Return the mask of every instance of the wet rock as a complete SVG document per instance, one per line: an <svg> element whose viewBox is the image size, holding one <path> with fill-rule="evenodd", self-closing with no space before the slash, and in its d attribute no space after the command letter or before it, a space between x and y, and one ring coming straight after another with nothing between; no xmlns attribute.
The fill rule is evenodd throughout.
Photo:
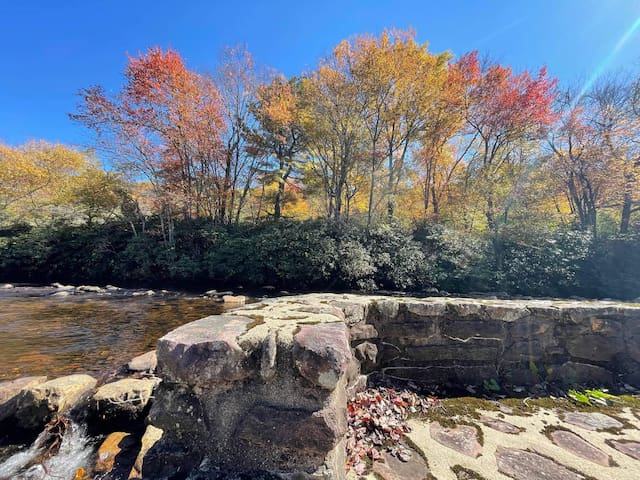
<svg viewBox="0 0 640 480"><path fill-rule="evenodd" d="M0 289L11 289L15 288L14 284L6 283L4 284L0 284Z"/></svg>
<svg viewBox="0 0 640 480"><path fill-rule="evenodd" d="M60 283L56 282L51 285L55 288L62 291L71 291L75 290L75 287L72 285L64 285Z"/></svg>
<svg viewBox="0 0 640 480"><path fill-rule="evenodd" d="M423 458L417 452L413 451L411 457L407 462L403 462L394 456L385 451L381 454L383 462L375 461L373 467L374 476L382 480L429 480L429 470Z"/></svg>
<svg viewBox="0 0 640 480"><path fill-rule="evenodd" d="M374 370L377 364L378 349L376 345L370 342L363 342L354 348L355 356L357 360L361 362L361 367L365 373Z"/></svg>
<svg viewBox="0 0 640 480"><path fill-rule="evenodd" d="M46 381L47 377L45 376L32 376L28 377L23 377L15 380L2 382L0 384L0 422L10 417L14 416L18 407L17 403L17 399L21 391L40 384Z"/></svg>
<svg viewBox="0 0 640 480"><path fill-rule="evenodd" d="M615 449L622 453L635 459L640 461L640 442L628 440L611 440L606 442Z"/></svg>
<svg viewBox="0 0 640 480"><path fill-rule="evenodd" d="M144 468L144 460L147 453L163 435L163 430L157 428L152 425L148 425L141 439L141 446L136 458L132 469L129 475L129 479L139 478L143 478Z"/></svg>
<svg viewBox="0 0 640 480"><path fill-rule="evenodd" d="M105 290L110 291L116 291L121 290L121 288L113 285L106 285L105 288Z"/></svg>
<svg viewBox="0 0 640 480"><path fill-rule="evenodd" d="M246 297L242 295L224 295L223 294L222 299L225 304L242 305L246 304Z"/></svg>
<svg viewBox="0 0 640 480"><path fill-rule="evenodd" d="M572 471L552 460L532 452L504 447L498 446L495 453L498 470L502 473L516 480L587 480L586 476Z"/></svg>
<svg viewBox="0 0 640 480"><path fill-rule="evenodd" d="M349 364L353 358L348 340L349 336L347 327L342 323L326 323L314 325L303 325L294 337L293 354L295 365L301 376L318 386L330 390L335 388L340 378L346 371Z"/></svg>
<svg viewBox="0 0 640 480"><path fill-rule="evenodd" d="M127 365L129 370L135 372L149 372L151 373L155 371L157 364L157 358L156 351L154 350L138 356L132 359Z"/></svg>
<svg viewBox="0 0 640 480"><path fill-rule="evenodd" d="M430 437L441 444L470 457L475 458L481 454L482 448L478 440L478 433L475 427L466 425L460 425L453 428L444 427L438 422L433 422L430 426Z"/></svg>
<svg viewBox="0 0 640 480"><path fill-rule="evenodd" d="M231 384L257 374L247 363L249 359L246 352L238 345L238 336L247 331L247 326L253 322L252 318L238 316L220 315L207 317L185 325L176 329L159 339L157 352L158 372L169 380L192 386L207 388L217 387L226 388Z"/></svg>
<svg viewBox="0 0 640 480"><path fill-rule="evenodd" d="M508 422L492 417L485 415L481 415L479 419L480 422L488 427L500 432L508 434L516 434L521 433L522 429Z"/></svg>
<svg viewBox="0 0 640 480"><path fill-rule="evenodd" d="M597 412L566 412L563 419L567 423L583 428L587 430L595 431L613 429L619 429L623 427L623 424L619 421L607 415Z"/></svg>
<svg viewBox="0 0 640 480"><path fill-rule="evenodd" d="M113 470L116 458L122 451L124 448L131 447L133 443L130 434L125 432L113 432L104 440L98 449L95 468L96 473L109 473Z"/></svg>
<svg viewBox="0 0 640 480"><path fill-rule="evenodd" d="M551 440L556 445L580 457L603 466L612 466L612 459L605 453L573 432L562 430L557 430L550 433Z"/></svg>
<svg viewBox="0 0 640 480"><path fill-rule="evenodd" d="M51 418L54 414L67 412L77 405L83 397L93 389L97 382L92 376L81 374L77 374L58 378L24 389L18 398L18 408L15 415L20 426L24 428L37 428Z"/></svg>
<svg viewBox="0 0 640 480"><path fill-rule="evenodd" d="M127 378L103 385L97 390L92 399L91 403L91 407L100 419L112 421L117 420L134 421L140 418L148 405L154 389L160 382L160 378L140 379L135 379Z"/></svg>

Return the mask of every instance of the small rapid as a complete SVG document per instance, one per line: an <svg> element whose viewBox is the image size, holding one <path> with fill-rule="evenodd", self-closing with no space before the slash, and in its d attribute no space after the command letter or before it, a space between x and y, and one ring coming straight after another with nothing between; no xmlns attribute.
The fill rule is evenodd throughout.
<svg viewBox="0 0 640 480"><path fill-rule="evenodd" d="M51 424L44 429L28 449L14 454L0 464L0 480L83 480L88 477L81 473L91 471L91 461L94 454L95 446L94 442L87 434L86 427L65 419L65 427L63 432L52 432Z"/></svg>

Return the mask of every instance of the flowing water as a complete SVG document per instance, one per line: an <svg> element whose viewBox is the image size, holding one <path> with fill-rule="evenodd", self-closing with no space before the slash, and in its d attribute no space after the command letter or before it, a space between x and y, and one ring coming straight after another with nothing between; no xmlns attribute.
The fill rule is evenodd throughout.
<svg viewBox="0 0 640 480"><path fill-rule="evenodd" d="M59 449L55 455L41 459L45 450L41 447L43 439L48 433L44 430L28 449L16 453L0 464L0 480L51 480L58 479L71 480L78 477L76 475L79 469L90 471L95 447L93 439L87 436L85 427L71 422L62 439Z"/></svg>
<svg viewBox="0 0 640 480"><path fill-rule="evenodd" d="M203 317L223 312L226 308L214 299L175 292L164 292L152 295L123 290L62 296L52 296L57 290L50 287L20 287L0 290L0 381L31 375L46 375L51 378L74 373L87 373L97 377L115 370L137 355L154 349L158 338L178 326ZM59 450L49 457L43 450L42 442L47 429L30 445L0 445L0 480L70 480L87 477L79 476L79 471L91 472L95 461L96 444L101 439L88 436L84 425L69 420L69 427L63 435Z"/></svg>
<svg viewBox="0 0 640 480"><path fill-rule="evenodd" d="M50 378L75 373L86 373L98 375L124 364L136 355L154 349L158 338L180 325L213 314L219 313L225 308L214 299L177 293L168 293L151 296L132 296L130 292L120 291L111 293L70 295L66 297L51 296L53 289L43 288L16 288L0 291L0 381L31 375L46 375Z"/></svg>

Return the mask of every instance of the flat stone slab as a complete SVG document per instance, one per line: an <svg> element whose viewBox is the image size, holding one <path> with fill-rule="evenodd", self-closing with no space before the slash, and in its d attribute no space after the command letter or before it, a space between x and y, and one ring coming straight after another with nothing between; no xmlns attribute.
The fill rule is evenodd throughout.
<svg viewBox="0 0 640 480"><path fill-rule="evenodd" d="M521 433L522 429L508 422L486 415L482 415L479 419L480 422L488 427L503 433L510 434L516 434Z"/></svg>
<svg viewBox="0 0 640 480"><path fill-rule="evenodd" d="M516 480L587 480L586 476L574 472L550 459L529 451L498 446L495 453L498 470L502 473Z"/></svg>
<svg viewBox="0 0 640 480"><path fill-rule="evenodd" d="M612 429L619 429L624 426L621 422L607 415L597 412L568 412L564 414L564 422L592 431L596 431Z"/></svg>
<svg viewBox="0 0 640 480"><path fill-rule="evenodd" d="M580 457L603 466L612 466L612 461L611 457L599 449L576 434L572 432L564 430L557 430L550 433L551 440L556 445Z"/></svg>
<svg viewBox="0 0 640 480"><path fill-rule="evenodd" d="M443 427L439 422L433 422L430 426L430 436L439 443L469 457L476 458L481 454L482 448L478 440L478 433L476 427L465 425L460 425L454 428Z"/></svg>
<svg viewBox="0 0 640 480"><path fill-rule="evenodd" d="M620 452L633 458L640 461L640 442L633 441L629 440L610 440L608 443L614 448Z"/></svg>
<svg viewBox="0 0 640 480"><path fill-rule="evenodd" d="M373 466L374 475L382 480L425 480L429 478L429 470L423 458L416 452L412 450L412 457L406 462L404 462L386 452L382 452L382 462L376 461Z"/></svg>

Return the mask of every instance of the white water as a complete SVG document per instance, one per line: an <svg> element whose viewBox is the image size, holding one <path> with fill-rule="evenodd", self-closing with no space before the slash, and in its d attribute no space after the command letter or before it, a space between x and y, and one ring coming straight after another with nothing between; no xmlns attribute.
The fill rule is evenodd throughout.
<svg viewBox="0 0 640 480"><path fill-rule="evenodd" d="M57 454L47 459L42 463L33 464L41 452L36 446L46 433L42 432L29 449L13 455L0 465L0 480L72 480L80 467L88 471L94 448L89 437L87 436L85 427L81 427L71 422L65 434Z"/></svg>

